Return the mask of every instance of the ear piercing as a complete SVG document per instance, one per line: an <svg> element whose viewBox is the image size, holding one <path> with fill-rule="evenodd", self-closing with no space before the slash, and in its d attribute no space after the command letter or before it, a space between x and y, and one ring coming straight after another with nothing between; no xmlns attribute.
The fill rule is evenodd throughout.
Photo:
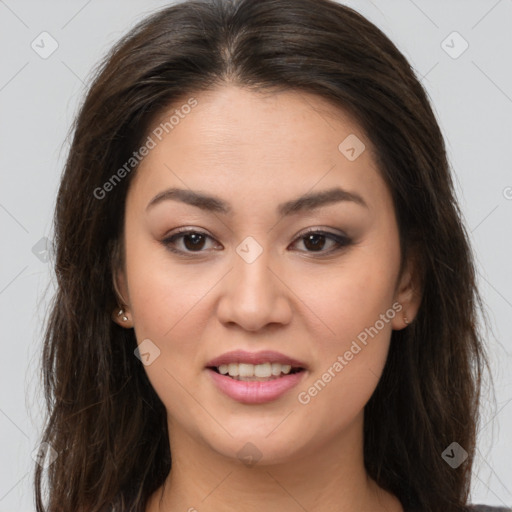
<svg viewBox="0 0 512 512"><path fill-rule="evenodd" d="M123 309L120 309L117 315L119 318L120 316L122 321L127 321L128 319L128 318L125 314Z"/></svg>
<svg viewBox="0 0 512 512"><path fill-rule="evenodd" d="M407 325L410 323L406 316L404 314L404 323Z"/></svg>

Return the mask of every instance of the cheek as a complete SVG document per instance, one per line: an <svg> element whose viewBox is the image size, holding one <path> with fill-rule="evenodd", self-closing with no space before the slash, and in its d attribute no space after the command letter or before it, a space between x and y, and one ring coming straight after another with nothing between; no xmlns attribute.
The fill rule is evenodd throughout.
<svg viewBox="0 0 512 512"><path fill-rule="evenodd" d="M326 365L298 390L296 397L304 431L317 431L320 427L324 438L328 438L343 429L347 429L361 418L365 406L373 394L380 378L386 359L389 344L387 336L382 333L379 337L375 337L365 346L359 344L358 353L352 355L352 359L348 360L344 352L332 355L328 360Z"/></svg>
<svg viewBox="0 0 512 512"><path fill-rule="evenodd" d="M307 304L311 311L310 316L317 325L314 348L316 364L309 379L299 391L298 402L307 409L321 411L331 407L342 413L341 418L354 418L373 394L386 362L392 330L391 322L397 314L398 303L393 308L393 292L399 264L399 252L377 243L363 247L345 259L336 271L329 273L329 279L309 275L302 281L304 294L309 285L314 292L307 295ZM323 283L323 287L313 287L314 281Z"/></svg>
<svg viewBox="0 0 512 512"><path fill-rule="evenodd" d="M172 264L156 250L152 257L148 252L134 250L127 262L127 269L136 338L140 347L148 338L157 348L157 357L149 364L143 367L153 388L174 420L184 425L191 431L197 429L197 419L204 416L204 411L191 397L200 396L199 379L197 379L204 363L204 352L199 351L208 315L208 293L219 279L219 272L212 270L208 273L201 272L193 265L180 265Z"/></svg>
<svg viewBox="0 0 512 512"><path fill-rule="evenodd" d="M177 339L177 333L184 330L189 332L197 328L197 307L219 279L219 272L211 267L179 262L154 239L149 239L149 235L141 235L127 241L127 254L126 267L134 322L141 335L154 338L161 341Z"/></svg>
<svg viewBox="0 0 512 512"><path fill-rule="evenodd" d="M392 308L395 281L399 262L397 254L370 247L356 251L341 260L340 264L327 270L306 272L294 283L294 291L304 302L303 314L309 318L309 323L316 332L316 345L319 351L329 355L335 350L341 350L367 328L371 327L378 321L378 329L390 332L390 325L387 321L384 327L379 320L383 314L393 317L396 312Z"/></svg>
<svg viewBox="0 0 512 512"><path fill-rule="evenodd" d="M337 306L328 305L329 310L324 309L324 316L330 320L330 328L335 332L329 336L317 336L315 346L315 364L309 377L297 392L297 401L306 413L305 422L315 423L314 417L323 417L327 414L334 419L328 428L333 432L341 426L346 426L359 415L374 392L380 378L387 359L392 330L391 321L397 313L390 302L389 292L384 286L379 296L374 289L366 289L367 293L358 295L350 293L351 288L347 287L340 294L341 299Z"/></svg>

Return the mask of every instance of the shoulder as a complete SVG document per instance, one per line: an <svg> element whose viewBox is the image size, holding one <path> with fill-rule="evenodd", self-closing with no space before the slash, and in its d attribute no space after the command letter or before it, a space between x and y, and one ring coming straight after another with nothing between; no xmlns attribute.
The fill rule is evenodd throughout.
<svg viewBox="0 0 512 512"><path fill-rule="evenodd" d="M468 506L468 512L512 512L511 508L482 505L472 505Z"/></svg>

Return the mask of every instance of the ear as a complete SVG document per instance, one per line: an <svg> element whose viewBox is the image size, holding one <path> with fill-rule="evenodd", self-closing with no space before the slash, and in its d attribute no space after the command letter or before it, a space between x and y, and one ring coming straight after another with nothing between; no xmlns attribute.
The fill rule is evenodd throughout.
<svg viewBox="0 0 512 512"><path fill-rule="evenodd" d="M393 303L399 303L402 307L397 315L393 318L391 322L393 330L400 330L411 324L416 316L420 306L422 297L422 282L419 261L415 254L411 254L407 261L404 269L397 285ZM407 318L407 322L403 319Z"/></svg>
<svg viewBox="0 0 512 512"><path fill-rule="evenodd" d="M126 278L124 273L122 270L118 270L113 273L113 284L119 306L112 313L112 320L122 327L129 328L133 327L132 315L130 309L129 300L125 300L124 297L128 297L128 291L126 283Z"/></svg>

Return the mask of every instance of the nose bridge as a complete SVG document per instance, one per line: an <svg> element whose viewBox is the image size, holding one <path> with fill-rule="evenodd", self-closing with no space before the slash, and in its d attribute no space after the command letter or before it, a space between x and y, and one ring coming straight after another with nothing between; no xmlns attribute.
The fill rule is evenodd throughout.
<svg viewBox="0 0 512 512"><path fill-rule="evenodd" d="M247 237L236 248L234 256L233 269L224 289L219 313L223 322L235 322L247 329L253 330L263 327L266 323L285 322L289 319L290 310L288 302L284 295L285 291L274 275L275 270L270 270L273 266L271 251L265 248L253 237Z"/></svg>
<svg viewBox="0 0 512 512"><path fill-rule="evenodd" d="M235 293L240 299L245 300L255 301L259 299L270 299L271 292L275 287L272 274L268 268L271 264L271 255L269 249L265 248L252 236L248 236L237 246L234 267L234 273L233 277L234 281Z"/></svg>

